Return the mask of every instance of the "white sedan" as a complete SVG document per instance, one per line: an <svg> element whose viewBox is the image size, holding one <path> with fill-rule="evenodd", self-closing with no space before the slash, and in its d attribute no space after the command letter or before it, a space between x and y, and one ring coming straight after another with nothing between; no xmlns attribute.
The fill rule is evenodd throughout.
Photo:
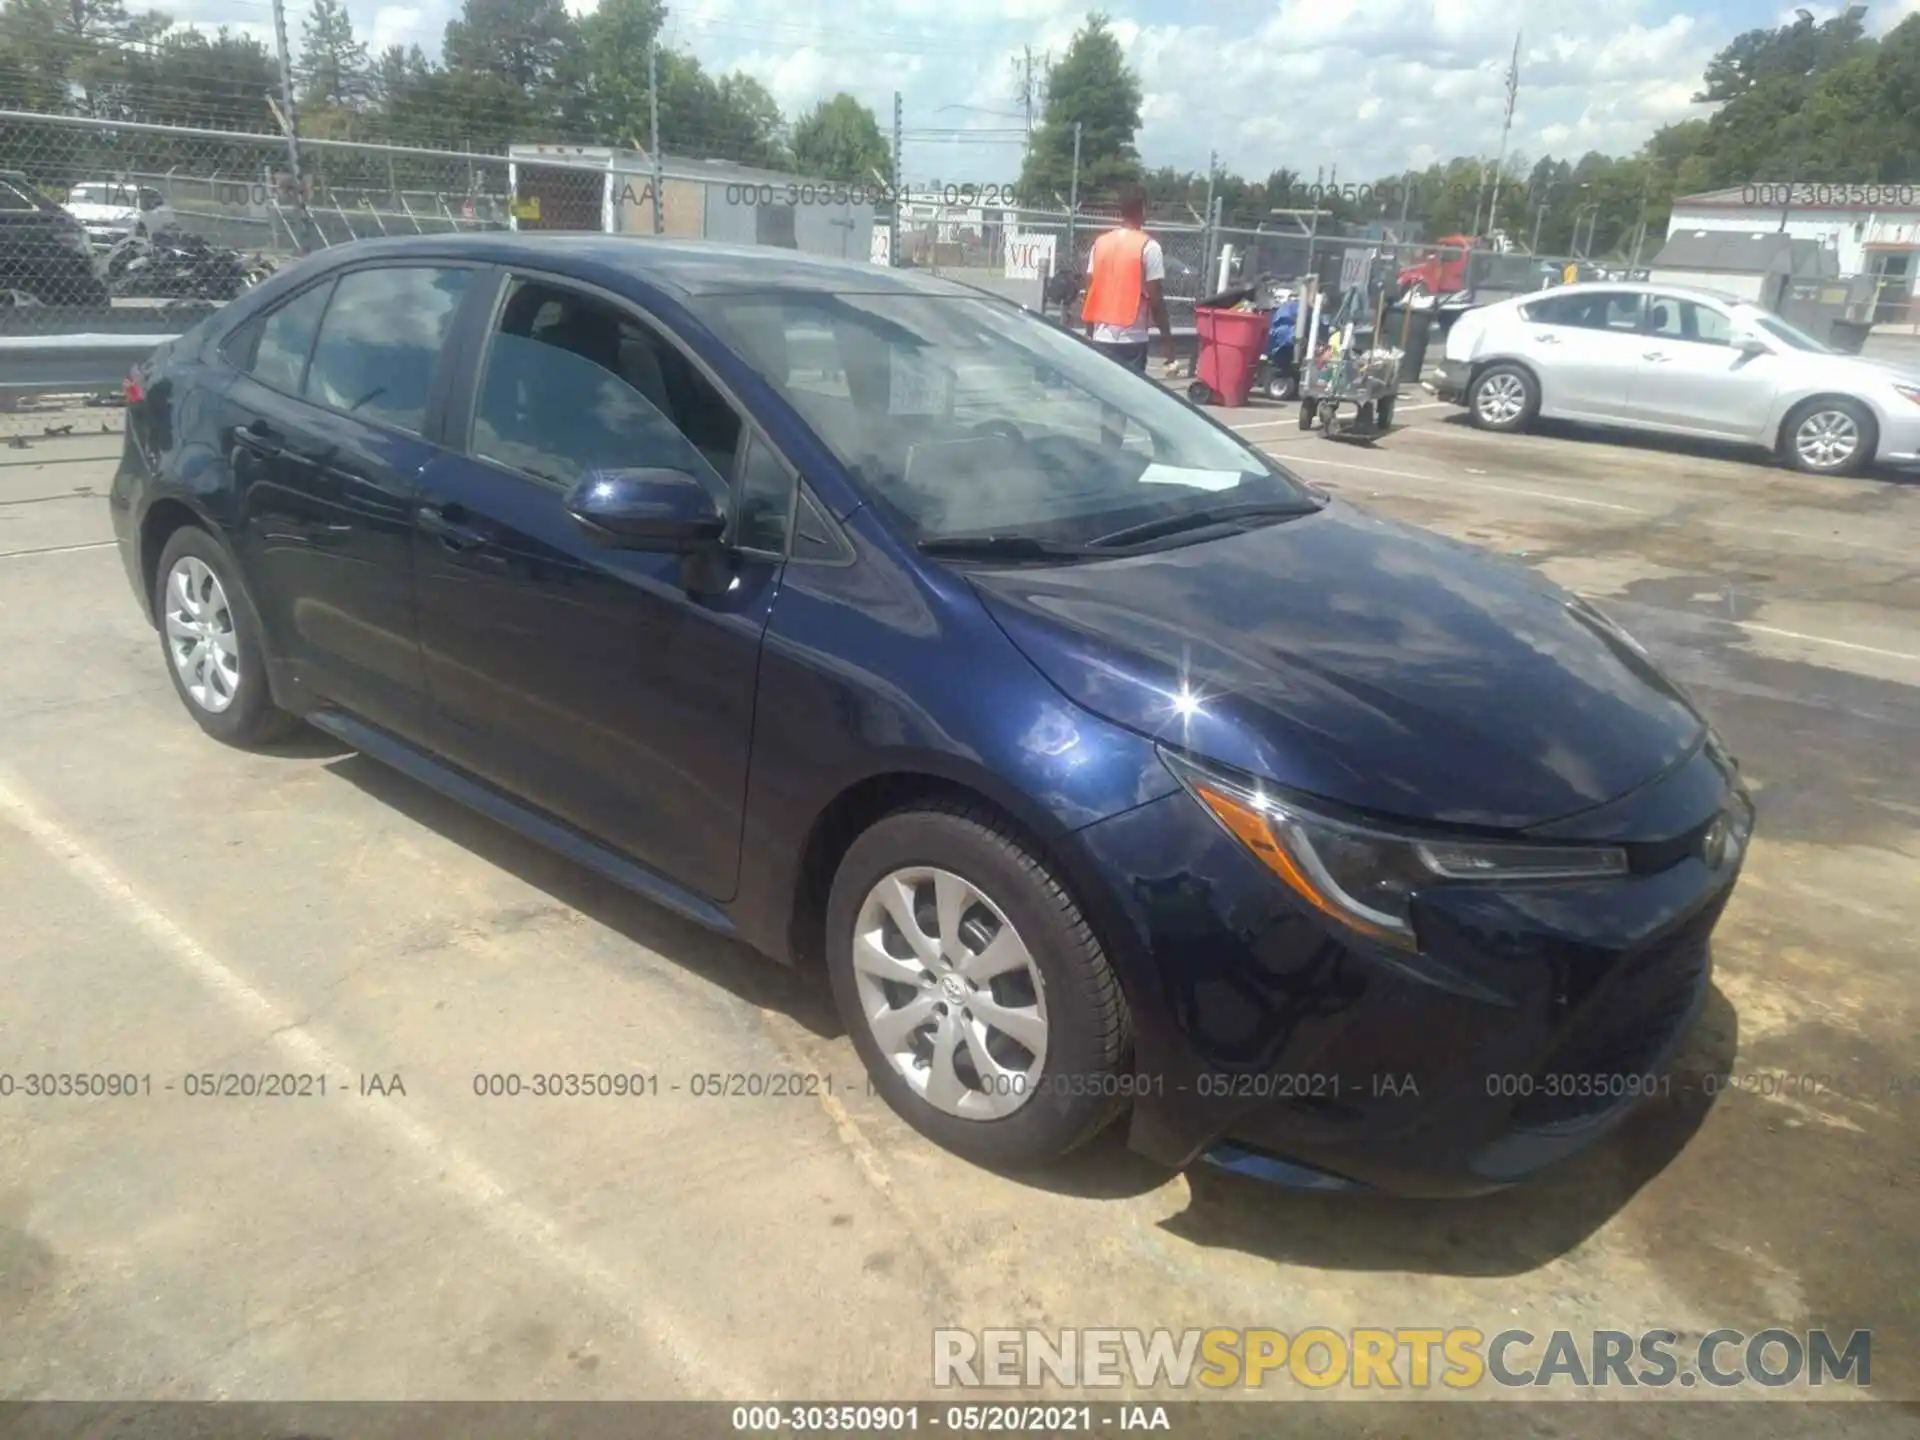
<svg viewBox="0 0 1920 1440"><path fill-rule="evenodd" d="M80 221L94 249L104 250L135 232L151 233L175 226L175 217L164 196L155 188L114 181L89 181L74 184L69 191L64 208Z"/></svg>
<svg viewBox="0 0 1920 1440"><path fill-rule="evenodd" d="M1519 431L1541 417L1762 445L1800 470L1827 475L1851 474L1874 462L1892 466L1920 466L1920 374L1830 349L1758 305L1718 293L1646 284L1598 283L1565 286L1497 303L1462 314L1448 333L1438 395L1466 406L1476 426L1495 431Z"/></svg>

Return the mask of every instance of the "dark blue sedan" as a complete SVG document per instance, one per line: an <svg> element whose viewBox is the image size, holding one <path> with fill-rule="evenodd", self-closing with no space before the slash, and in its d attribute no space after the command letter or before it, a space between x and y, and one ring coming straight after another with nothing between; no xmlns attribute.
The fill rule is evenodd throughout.
<svg viewBox="0 0 1920 1440"><path fill-rule="evenodd" d="M304 721L779 961L823 967L872 1082L904 1119L944 1146L991 1165L1049 1161L1125 1116L1133 1147L1172 1166L1203 1158L1290 1183L1446 1196L1508 1184L1601 1136L1662 1080L1710 984L1709 937L1739 872L1753 812L1735 766L1695 707L1606 616L1513 565L1328 499L1179 399L1010 305L948 282L784 252L587 236L473 236L359 243L298 263L161 351L129 377L126 445L111 504L128 571L188 712L217 739L257 745Z"/></svg>

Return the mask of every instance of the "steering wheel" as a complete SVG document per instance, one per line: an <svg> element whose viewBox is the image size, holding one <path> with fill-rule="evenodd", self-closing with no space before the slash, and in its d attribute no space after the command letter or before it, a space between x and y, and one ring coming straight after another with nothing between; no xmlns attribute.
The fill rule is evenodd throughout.
<svg viewBox="0 0 1920 1440"><path fill-rule="evenodd" d="M980 423L966 432L969 438L1005 438L1024 443L1026 437L1020 427L1010 421L1002 420L991 420Z"/></svg>

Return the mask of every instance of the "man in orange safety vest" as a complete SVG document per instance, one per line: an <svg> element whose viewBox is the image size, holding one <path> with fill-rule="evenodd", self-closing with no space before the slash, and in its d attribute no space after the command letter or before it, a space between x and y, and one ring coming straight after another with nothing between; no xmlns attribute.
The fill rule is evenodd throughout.
<svg viewBox="0 0 1920 1440"><path fill-rule="evenodd" d="M1128 185L1120 195L1121 225L1101 235L1093 246L1082 316L1087 338L1110 357L1144 375L1150 343L1149 318L1162 336L1165 359L1170 363L1177 357L1163 290L1165 263L1161 245L1145 233L1145 195L1139 186Z"/></svg>

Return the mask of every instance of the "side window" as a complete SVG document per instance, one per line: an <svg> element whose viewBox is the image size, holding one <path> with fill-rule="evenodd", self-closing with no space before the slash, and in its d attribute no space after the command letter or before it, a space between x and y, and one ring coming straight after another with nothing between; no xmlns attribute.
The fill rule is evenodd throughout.
<svg viewBox="0 0 1920 1440"><path fill-rule="evenodd" d="M298 394L319 324L333 286L323 282L304 291L282 305L242 327L227 343L228 358L263 384L290 394Z"/></svg>
<svg viewBox="0 0 1920 1440"><path fill-rule="evenodd" d="M1635 293L1615 292L1604 295L1604 304L1596 308L1597 328L1615 332L1633 333L1640 329L1645 311L1645 296Z"/></svg>
<svg viewBox="0 0 1920 1440"><path fill-rule="evenodd" d="M1650 332L1660 338L1723 346L1731 344L1732 335L1731 322L1721 313L1690 301L1667 297L1653 297L1650 314Z"/></svg>
<svg viewBox="0 0 1920 1440"><path fill-rule="evenodd" d="M793 506L795 479L769 444L751 436L740 468L735 543L744 548L785 554L788 528Z"/></svg>
<svg viewBox="0 0 1920 1440"><path fill-rule="evenodd" d="M1549 297L1529 304L1525 309L1526 318L1533 323L1555 325L1581 325L1585 323L1585 316L1591 297L1586 295L1562 295Z"/></svg>
<svg viewBox="0 0 1920 1440"><path fill-rule="evenodd" d="M339 280L322 324L303 390L308 400L417 434L424 431L428 391L433 371L472 272L464 268L421 267L381 267L349 273Z"/></svg>
<svg viewBox="0 0 1920 1440"><path fill-rule="evenodd" d="M491 340L475 412L471 443L473 453L565 488L597 469L672 468L700 477L724 503L742 433L742 421L729 403L681 353L613 305L592 296L535 281L515 281Z"/></svg>

